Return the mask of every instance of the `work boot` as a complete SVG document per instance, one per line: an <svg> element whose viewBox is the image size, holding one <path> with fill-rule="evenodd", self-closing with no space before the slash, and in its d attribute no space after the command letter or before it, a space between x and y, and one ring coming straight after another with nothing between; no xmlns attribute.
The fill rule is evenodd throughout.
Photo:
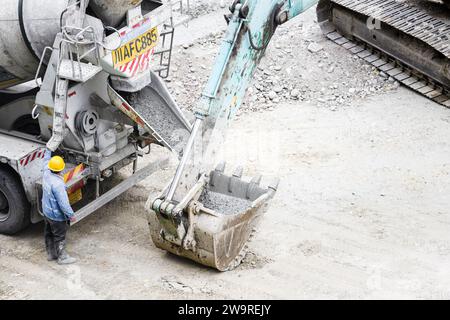
<svg viewBox="0 0 450 320"><path fill-rule="evenodd" d="M61 265L73 264L74 263L77 261L76 259L68 255L68 254L66 251L66 243L65 241L61 241L58 245L58 256L57 263Z"/></svg>
<svg viewBox="0 0 450 320"><path fill-rule="evenodd" d="M58 257L56 247L54 241L51 239L46 239L45 242L47 255L47 259L48 261L52 261L57 260Z"/></svg>

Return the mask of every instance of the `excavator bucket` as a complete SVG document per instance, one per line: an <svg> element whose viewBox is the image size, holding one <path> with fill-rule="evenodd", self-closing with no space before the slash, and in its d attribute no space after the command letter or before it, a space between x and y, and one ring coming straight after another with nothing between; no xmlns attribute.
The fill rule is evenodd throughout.
<svg viewBox="0 0 450 320"><path fill-rule="evenodd" d="M224 164L210 173L209 179L199 191L197 195L198 200L193 203L188 213L176 217L163 214L156 208L149 208L150 203L147 204L148 219L152 240L157 247L177 255L185 257L207 266L223 271L231 270L240 264L245 255L246 244L267 206L267 201L272 198L276 191L278 184L278 179L270 184L265 189L261 185L261 177L257 177L248 182L241 179L242 169L238 169L230 176L224 173Z"/></svg>

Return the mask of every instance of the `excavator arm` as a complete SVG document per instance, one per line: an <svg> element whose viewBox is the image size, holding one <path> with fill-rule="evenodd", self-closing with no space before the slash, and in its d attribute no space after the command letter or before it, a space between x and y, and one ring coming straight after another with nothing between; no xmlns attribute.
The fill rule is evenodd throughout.
<svg viewBox="0 0 450 320"><path fill-rule="evenodd" d="M200 99L194 109L195 121L174 178L160 197L149 202L148 206L151 232L153 241L158 247L221 270L228 270L239 263L245 245L261 212L261 208L275 193L278 183L274 181L264 188L260 186L261 177L256 177L249 182L244 182L241 178L243 169L237 168L230 177L224 174L224 166L217 157L218 149L223 144L227 126L241 105L247 89L255 71L268 46L277 27L303 12L318 2L314 0L235 0L230 7L231 14L226 16L228 27L210 77Z"/></svg>

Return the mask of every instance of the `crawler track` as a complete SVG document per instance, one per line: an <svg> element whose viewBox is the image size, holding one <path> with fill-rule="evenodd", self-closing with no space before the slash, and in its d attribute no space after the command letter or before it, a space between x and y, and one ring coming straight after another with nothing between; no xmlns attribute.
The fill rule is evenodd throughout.
<svg viewBox="0 0 450 320"><path fill-rule="evenodd" d="M414 1L374 0L321 0L317 6L318 20L325 35L334 42L345 48L405 85L440 104L450 108L450 12L442 4L438 7Z"/></svg>

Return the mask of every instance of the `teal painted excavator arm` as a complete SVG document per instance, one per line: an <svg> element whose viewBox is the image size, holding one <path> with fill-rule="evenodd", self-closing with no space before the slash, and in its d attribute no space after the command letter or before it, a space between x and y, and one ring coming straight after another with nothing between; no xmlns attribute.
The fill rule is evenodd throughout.
<svg viewBox="0 0 450 320"><path fill-rule="evenodd" d="M153 207L158 211L162 208L174 208L168 204L173 200L178 203L185 197L186 192L175 192L182 183L184 190L189 190L197 181L198 177L210 171L216 149L220 147L220 141L217 137L222 136L228 123L233 117L241 105L247 89L254 73L277 27L298 15L316 4L318 0L235 0L230 8L231 14L227 17L228 27L209 80L198 103L194 109L196 118L190 138L185 147L183 156L165 199L159 199ZM199 140L201 140L203 157L194 165L187 165L194 157L200 158L193 150Z"/></svg>

